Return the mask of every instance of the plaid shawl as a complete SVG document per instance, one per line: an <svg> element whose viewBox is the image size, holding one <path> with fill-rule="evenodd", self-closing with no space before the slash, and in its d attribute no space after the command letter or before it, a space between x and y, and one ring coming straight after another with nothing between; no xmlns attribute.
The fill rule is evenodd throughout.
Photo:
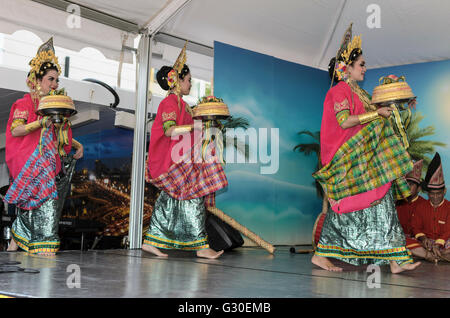
<svg viewBox="0 0 450 318"><path fill-rule="evenodd" d="M56 175L56 148L53 142L53 133L52 129L48 129L43 133L41 146L42 148L42 155L39 150L40 145L38 144L32 154L26 162L18 175L9 188L5 196L4 201L10 204L14 204L18 207L27 210L31 210L39 208L45 202L49 199L57 199L58 195L55 181Z"/></svg>
<svg viewBox="0 0 450 318"><path fill-rule="evenodd" d="M343 198L372 190L392 181L394 188L394 194L396 199L405 198L410 195L409 187L404 177L409 172L413 169L413 164L409 155L398 137L395 133L389 121L380 118L369 123L340 147L330 162L312 176L320 183L330 199L335 200L339 200Z"/></svg>
<svg viewBox="0 0 450 318"><path fill-rule="evenodd" d="M215 192L227 186L228 182L221 163L220 164L215 156L211 162L202 160L200 155L202 146L197 144L186 153L180 161L171 165L168 171L153 179L149 179L150 174L147 166L146 180L167 193L174 198L178 200L187 200L200 197L205 197L205 206L215 206Z"/></svg>

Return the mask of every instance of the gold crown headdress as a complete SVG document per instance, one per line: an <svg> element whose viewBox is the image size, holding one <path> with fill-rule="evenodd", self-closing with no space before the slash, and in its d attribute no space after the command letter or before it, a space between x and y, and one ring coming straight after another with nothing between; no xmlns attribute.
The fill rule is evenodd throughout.
<svg viewBox="0 0 450 318"><path fill-rule="evenodd" d="M173 68L178 72L176 73L180 73L183 68L184 64L185 65L187 57L186 56L186 49L188 41L187 40L176 61L173 66Z"/></svg>
<svg viewBox="0 0 450 318"><path fill-rule="evenodd" d="M27 80L28 80L27 84L34 96L33 99L35 98L40 99L40 89L37 80L37 75L44 75L45 69L55 66L58 70L58 74L61 74L61 68L58 62L58 59L55 54L55 50L53 44L53 36L48 41L42 44L38 49L36 55L29 63L31 68ZM44 64L43 71L41 69Z"/></svg>
<svg viewBox="0 0 450 318"><path fill-rule="evenodd" d="M353 23L350 23L349 27L348 27L343 36L340 47L336 55L336 59L338 59L346 50L352 38L352 27Z"/></svg>
<svg viewBox="0 0 450 318"><path fill-rule="evenodd" d="M34 73L37 75L40 71L42 76L44 72L40 70L43 64L47 63L48 65L52 64L56 66L58 70L58 74L62 73L61 72L61 68L58 62L58 58L55 55L55 51L53 45L53 38L50 38L49 40L40 46L35 57L28 63L31 67L30 74Z"/></svg>
<svg viewBox="0 0 450 318"><path fill-rule="evenodd" d="M170 89L168 93L169 94L173 92L177 95L179 108L180 104L181 89L179 81L179 76L185 64L187 59L186 54L186 50L188 42L187 40L178 57L173 66L171 71L167 74L167 82ZM186 111L192 115L193 115L192 111L189 105L186 102Z"/></svg>
<svg viewBox="0 0 450 318"><path fill-rule="evenodd" d="M347 28L341 41L341 44L335 58L335 65L332 78L331 87L333 85L334 77L337 68L339 63L344 63L342 64L348 65L349 64L352 51L357 48L361 51L361 37L360 35L352 37L352 27L353 23L350 23L349 27Z"/></svg>
<svg viewBox="0 0 450 318"><path fill-rule="evenodd" d="M188 41L187 40L178 57L173 66L173 70L169 72L167 78L167 82L169 86L171 89L175 88L175 92L178 96L180 94L179 79L179 75L181 72L186 62L186 49Z"/></svg>
<svg viewBox="0 0 450 318"><path fill-rule="evenodd" d="M347 65L350 61L350 56L353 50L356 49L360 49L361 51L361 38L359 34L358 36L354 36L352 40L347 47L347 48L341 55L341 56Z"/></svg>

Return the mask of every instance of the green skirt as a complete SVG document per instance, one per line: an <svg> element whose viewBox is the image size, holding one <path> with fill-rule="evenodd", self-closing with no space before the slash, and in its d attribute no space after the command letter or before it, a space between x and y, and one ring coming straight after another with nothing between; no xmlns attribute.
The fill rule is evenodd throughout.
<svg viewBox="0 0 450 318"><path fill-rule="evenodd" d="M20 248L30 253L54 253L58 251L60 246L60 240L58 234L59 222L65 199L70 188L71 181L74 171L76 160L71 156L67 156L61 159L67 174L60 172L56 177L56 182L58 194L58 199L54 200L52 199L48 200L37 209L29 210L18 209L18 214L12 225L11 233L14 240Z"/></svg>
<svg viewBox="0 0 450 318"><path fill-rule="evenodd" d="M204 198L198 198L187 200L177 200L162 190L155 204L155 206L148 230L145 235L143 243L149 245L165 249L198 250L209 248L207 236L205 228L206 210L204 204Z"/></svg>
<svg viewBox="0 0 450 318"><path fill-rule="evenodd" d="M396 212L392 191L391 189L378 205L354 212L339 214L331 210L326 215L318 245L317 243L316 255L326 257L332 257L356 266L367 264L386 265L391 261L395 261L400 265L413 262L410 251L406 249L406 240Z"/></svg>

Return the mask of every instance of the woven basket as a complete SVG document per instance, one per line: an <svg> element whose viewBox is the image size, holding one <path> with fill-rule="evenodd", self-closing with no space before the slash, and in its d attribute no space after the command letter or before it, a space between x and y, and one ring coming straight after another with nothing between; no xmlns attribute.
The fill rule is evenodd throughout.
<svg viewBox="0 0 450 318"><path fill-rule="evenodd" d="M73 100L68 96L64 95L49 95L45 96L40 100L38 109L37 109L36 113L42 116L62 115L63 116L71 116L77 113L74 104Z"/></svg>
<svg viewBox="0 0 450 318"><path fill-rule="evenodd" d="M230 116L230 114L228 108L226 104L221 102L207 102L209 103L198 104L195 108L194 106L193 112L194 118L200 118L198 119L205 118L213 117L216 118L226 118Z"/></svg>
<svg viewBox="0 0 450 318"><path fill-rule="evenodd" d="M389 76L380 78L381 84L374 88L372 96L372 104L380 104L403 103L415 98L415 97L410 86L406 82L403 76L398 78L396 77L387 77Z"/></svg>

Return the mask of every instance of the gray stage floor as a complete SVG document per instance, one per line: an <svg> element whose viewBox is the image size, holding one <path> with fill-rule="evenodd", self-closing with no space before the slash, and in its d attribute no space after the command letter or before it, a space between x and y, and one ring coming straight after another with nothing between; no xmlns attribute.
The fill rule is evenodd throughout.
<svg viewBox="0 0 450 318"><path fill-rule="evenodd" d="M311 254L291 254L288 247L278 247L274 256L259 248L245 247L226 253L217 260L198 259L191 252L169 251L170 257L166 259L158 258L139 250L103 250L82 252L78 251L62 251L52 258L31 255L21 252L12 253L0 252L0 263L11 261L19 261L21 267L38 269L40 273L34 274L21 272L7 273L0 273L0 295L19 297L32 297L51 298L55 297L82 298L104 297L111 298L126 297L177 298L281 298L326 297L380 297L384 298L405 297L450 297L450 264L440 263L436 265L425 262L415 271L399 274L391 274L387 266L381 267L379 288L369 288L368 281L374 282L372 274L367 272L365 267L354 267L346 264L342 273L333 273L322 270L310 263ZM80 288L68 288L76 282L72 263L80 268Z"/></svg>

